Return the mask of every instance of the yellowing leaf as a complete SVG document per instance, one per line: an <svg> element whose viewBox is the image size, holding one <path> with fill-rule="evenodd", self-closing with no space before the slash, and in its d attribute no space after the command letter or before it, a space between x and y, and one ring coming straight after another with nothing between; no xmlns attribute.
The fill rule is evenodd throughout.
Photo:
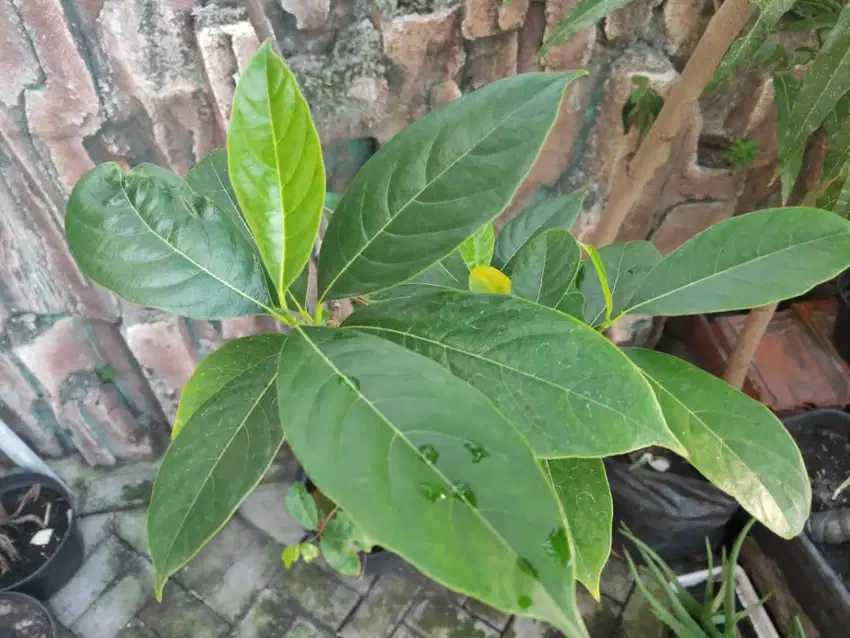
<svg viewBox="0 0 850 638"><path fill-rule="evenodd" d="M301 556L305 562L309 563L319 557L320 551L318 547L308 542L304 542L299 545L300 549Z"/></svg>
<svg viewBox="0 0 850 638"><path fill-rule="evenodd" d="M301 544L294 544L286 547L281 554L281 559L286 569L288 569L299 559L301 552Z"/></svg>
<svg viewBox="0 0 850 638"><path fill-rule="evenodd" d="M511 282L510 278L498 270L490 266L480 266L475 268L470 272L469 279L469 290L475 293L488 294L498 294L509 295L511 292Z"/></svg>

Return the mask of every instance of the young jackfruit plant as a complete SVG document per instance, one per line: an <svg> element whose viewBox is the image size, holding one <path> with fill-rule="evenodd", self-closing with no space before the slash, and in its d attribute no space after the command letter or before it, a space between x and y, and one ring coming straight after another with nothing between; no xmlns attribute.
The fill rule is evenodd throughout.
<svg viewBox="0 0 850 638"><path fill-rule="evenodd" d="M659 351L617 347L601 331L628 313L675 315L743 309L790 297L834 276L850 264L850 222L814 207L764 210L720 222L662 258L651 242L632 241L598 249L582 244L568 230L582 206L583 191L551 199L525 210L496 235L490 225L508 206L535 161L558 114L566 87L584 73L529 73L498 81L427 114L384 145L361 169L331 215L311 280L310 262L326 200L321 146L310 111L284 61L266 43L238 78L226 150L206 156L185 178L146 164L124 173L115 163L98 165L80 180L68 201L66 233L72 253L87 276L134 303L205 320L265 314L279 319L288 331L233 340L202 361L182 392L174 437L160 467L147 518L157 593L228 521L259 482L286 440L323 499L335 508L302 512L345 569L357 572L356 550L378 545L399 555L438 582L511 614L538 617L571 636L587 636L576 603L577 581L598 596L600 574L611 549L612 502L602 459L656 444L682 456L781 537L794 537L806 523L811 489L797 446L768 409L694 366ZM327 319L332 302L356 297L359 309L342 322ZM290 550L285 559L316 558L315 548Z"/></svg>

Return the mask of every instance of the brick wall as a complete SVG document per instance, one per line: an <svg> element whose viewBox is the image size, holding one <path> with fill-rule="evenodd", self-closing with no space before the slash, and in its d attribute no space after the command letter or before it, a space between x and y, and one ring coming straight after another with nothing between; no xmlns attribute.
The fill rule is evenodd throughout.
<svg viewBox="0 0 850 638"><path fill-rule="evenodd" d="M0 417L44 457L78 459L93 465L109 465L156 456L165 445L181 387L201 358L228 338L275 329L273 321L254 318L214 322L192 321L128 305L86 281L66 250L62 230L66 195L77 179L97 162L114 160L128 167L147 160L184 174L202 155L223 145L236 74L260 44L238 0L0 0L0 260ZM326 150L331 190L340 191L375 148L428 110L501 77L521 72L589 68L590 78L572 87L555 129L535 170L519 193L516 208L540 196L589 183L588 207L575 228L584 239L594 229L610 184L624 168L638 141L622 133L621 110L635 74L647 75L662 94L676 78L713 9L712 0L640 0L537 60L536 55L543 37L575 0L284 0L264 0L265 16L314 110ZM623 230L623 239L650 237L664 252L719 219L752 208L770 194L774 158L772 92L769 77L746 72L716 94L703 99L696 117L675 145L670 161L657 175ZM763 149L753 169L736 173L716 159L733 137L753 137Z"/></svg>

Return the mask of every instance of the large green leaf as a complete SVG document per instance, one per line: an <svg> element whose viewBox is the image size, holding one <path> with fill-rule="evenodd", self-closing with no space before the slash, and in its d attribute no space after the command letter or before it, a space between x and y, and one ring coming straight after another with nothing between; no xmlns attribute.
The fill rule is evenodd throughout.
<svg viewBox="0 0 850 638"><path fill-rule="evenodd" d="M322 244L319 274L319 293L325 301L376 292L411 279L454 251L464 240L506 208L537 157L558 113L566 86L585 72L530 73L502 79L448 104L413 123L396 136L364 165L335 211Z"/></svg>
<svg viewBox="0 0 850 638"><path fill-rule="evenodd" d="M556 494L524 439L484 396L435 363L383 339L361 333L323 328L297 328L281 350L278 387L287 436L297 457L320 490L342 509L377 544L400 555L434 580L504 611L532 616L546 620L571 636L586 636L575 602L574 565L569 547L560 546L554 555L545 548L547 539L564 533L566 525Z"/></svg>
<svg viewBox="0 0 850 638"><path fill-rule="evenodd" d="M569 194L549 199L530 207L506 224L498 234L492 261L494 266L509 273L514 259L525 244L544 231L554 228L563 228L569 230L582 209L586 191L582 189Z"/></svg>
<svg viewBox="0 0 850 638"><path fill-rule="evenodd" d="M392 304L373 305L355 312L343 326L384 336L439 362L486 394L503 414L526 436L538 457L602 457L656 444L677 448L678 443L665 424L651 389L634 365L608 340L579 321L560 312L512 296L478 295L450 291L399 300Z"/></svg>
<svg viewBox="0 0 850 638"><path fill-rule="evenodd" d="M459 252L465 264L470 271L479 266L489 266L491 262L494 249L495 238L494 229L492 222L488 222L460 245Z"/></svg>
<svg viewBox="0 0 850 638"><path fill-rule="evenodd" d="M630 4L634 0L580 0L577 4L569 9L563 20L554 27L540 51L540 55L544 55L552 47L566 42L574 35L584 28L592 26L615 11Z"/></svg>
<svg viewBox="0 0 850 638"><path fill-rule="evenodd" d="M244 373L232 377L231 367L223 360L219 360L221 374L213 374L209 368L204 375L219 391L195 410L185 423L179 436L171 443L157 475L147 520L148 542L154 566L156 595L160 599L167 579L195 556L212 537L226 524L241 503L260 481L278 452L284 437L279 418L275 386L278 353L286 338L282 335L263 335L243 338L244 351L235 346L235 365L245 364ZM266 346L256 359L247 353L256 353L259 345ZM222 377L230 378L226 384L218 386Z"/></svg>
<svg viewBox="0 0 850 638"><path fill-rule="evenodd" d="M714 484L738 500L747 511L774 532L790 539L801 531L809 515L811 496L809 481L800 451L780 421L763 405L731 387L722 380L679 359L659 352L628 348L626 353L642 370L654 387L668 424L686 449L688 461Z"/></svg>
<svg viewBox="0 0 850 638"><path fill-rule="evenodd" d="M227 147L230 176L240 207L255 238L261 255L280 297L301 272L308 260L318 231L325 195L325 175L320 142L306 102L292 73L267 41L240 74L234 97Z"/></svg>
<svg viewBox="0 0 850 638"><path fill-rule="evenodd" d="M779 166L782 198L783 202L787 201L795 184L803 159L804 148L800 148L793 156L789 156L784 150L785 141L791 122L791 111L794 100L801 83L788 72L778 72L773 74L774 98L776 113L776 120L777 137L780 153L785 159Z"/></svg>
<svg viewBox="0 0 850 638"><path fill-rule="evenodd" d="M598 600L601 573L608 559L612 543L613 503L603 462L599 459L562 458L541 461L555 487L568 521L575 556L577 577Z"/></svg>
<svg viewBox="0 0 850 638"><path fill-rule="evenodd" d="M521 250L511 271L512 293L518 296L552 308L557 308L564 302L568 294L577 293L572 288L580 264L581 248L571 233L565 229L550 229L528 242Z"/></svg>
<svg viewBox="0 0 850 638"><path fill-rule="evenodd" d="M650 241L632 241L613 244L600 248L598 252L606 273L612 297L612 317L616 317L627 309L632 298L649 272L661 261L661 256L657 249ZM585 300L583 319L589 325L595 326L600 325L605 321L606 309L606 301L597 271L590 263L584 263L579 289Z"/></svg>
<svg viewBox="0 0 850 638"><path fill-rule="evenodd" d="M125 175L116 163L98 165L77 182L69 199L65 223L67 239L71 252L86 275L133 303L197 318L226 318L262 313L270 301L261 266L255 257L252 247L233 220L207 199L198 195L170 172L145 164Z"/></svg>
<svg viewBox="0 0 850 638"><path fill-rule="evenodd" d="M751 308L802 294L817 284L832 278L850 264L850 223L826 210L800 207L764 210L731 218L718 223L687 241L663 259L649 274L631 300L631 311L660 315L681 315Z"/></svg>
<svg viewBox="0 0 850 638"><path fill-rule="evenodd" d="M713 89L730 75L741 68L750 64L755 60L757 54L782 16L792 8L797 0L761 0L757 3L759 8L758 17L746 34L734 42L722 60L708 89Z"/></svg>
<svg viewBox="0 0 850 638"><path fill-rule="evenodd" d="M264 334L234 340L227 343L203 359L196 368L188 382L183 387L172 430L172 438L176 437L183 427L204 403L222 392L223 388L237 378L250 373L252 368L265 364L270 352L279 350L281 343L281 336L276 334Z"/></svg>
<svg viewBox="0 0 850 638"><path fill-rule="evenodd" d="M187 172L185 179L186 183L198 194L206 197L229 215L246 234L253 241L243 215L237 203L237 199L230 180L227 161L227 151L223 149L216 149L205 156L199 163Z"/></svg>
<svg viewBox="0 0 850 638"><path fill-rule="evenodd" d="M823 122L829 113L835 108L839 101L850 88L850 5L845 5L835 26L830 30L826 40L808 70L798 91L791 111L790 124L780 145L779 164L783 166L802 156L809 137ZM796 179L796 171L790 177Z"/></svg>
<svg viewBox="0 0 850 638"><path fill-rule="evenodd" d="M369 301L390 301L445 289L467 291L468 285L469 273L458 250L406 283L391 288L368 296Z"/></svg>

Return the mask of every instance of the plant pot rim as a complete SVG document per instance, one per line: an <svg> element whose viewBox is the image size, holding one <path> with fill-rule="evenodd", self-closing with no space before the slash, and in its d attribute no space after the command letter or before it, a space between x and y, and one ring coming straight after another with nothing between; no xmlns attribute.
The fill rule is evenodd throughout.
<svg viewBox="0 0 850 638"><path fill-rule="evenodd" d="M52 477L35 472L23 471L0 477L0 495L14 490L39 484L63 496L69 504L71 514L67 530L51 556L37 569L24 578L14 582L5 587L0 587L0 595L5 595L9 593L17 593L15 590L43 576L53 564L56 559L71 541L77 527L77 515L76 508L70 493L64 485ZM26 594L19 594L26 597L36 599Z"/></svg>
<svg viewBox="0 0 850 638"><path fill-rule="evenodd" d="M781 638L765 608L759 604L760 598L744 568L740 565L736 565L733 572L735 583L736 596L746 609L753 605L759 605L746 619L750 623L759 638ZM677 578L679 584L685 588L693 587L707 581L709 577L716 578L722 575L723 566L715 566L711 571L704 569L684 574Z"/></svg>
<svg viewBox="0 0 850 638"><path fill-rule="evenodd" d="M58 635L55 621L46 605L34 597L23 593L11 591L2 591L0 594L0 602L4 599L11 599L25 602L32 607L41 612L46 619L48 624L50 633L48 638L56 638Z"/></svg>

